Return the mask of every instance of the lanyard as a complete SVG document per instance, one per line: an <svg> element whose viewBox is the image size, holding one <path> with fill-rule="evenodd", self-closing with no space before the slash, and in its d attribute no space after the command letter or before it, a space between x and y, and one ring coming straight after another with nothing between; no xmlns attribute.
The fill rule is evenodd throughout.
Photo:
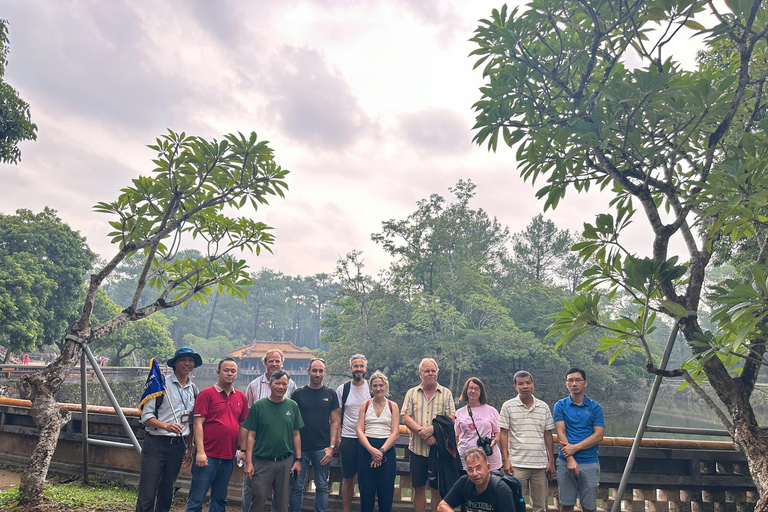
<svg viewBox="0 0 768 512"><path fill-rule="evenodd" d="M184 411L186 412L188 408L187 407L187 403L181 391L182 389L180 385L178 383L177 385L177 391L184 406Z"/></svg>

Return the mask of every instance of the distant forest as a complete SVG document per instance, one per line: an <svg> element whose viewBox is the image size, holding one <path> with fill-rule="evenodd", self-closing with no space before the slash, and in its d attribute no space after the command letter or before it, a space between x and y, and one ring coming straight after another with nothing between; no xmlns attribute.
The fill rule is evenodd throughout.
<svg viewBox="0 0 768 512"><path fill-rule="evenodd" d="M210 363L255 340L288 342L325 355L331 374L347 375L349 356L360 351L368 356L370 370L381 369L389 374L393 398L399 398L418 380L417 363L425 356L435 357L441 368L440 380L458 395L467 376L483 377L494 405L513 395L511 377L517 369L533 372L538 396L552 401L565 393L561 377L571 365L587 370L590 396L629 406L636 391L648 383L643 354L626 349L609 365L611 351L600 351L600 333L588 332L566 348L556 348L557 337L546 337L553 317L575 293L592 261L579 259L570 249L581 239L539 214L520 232L512 233L484 210L472 206L475 184L460 179L446 197L436 193L417 202L415 210L405 218L382 221L381 230L370 236L392 258L389 267L380 271L365 268L365 255L353 249L326 272L310 276L293 276L267 269L252 272L245 296L220 295L217 289L204 290L203 298L126 325L91 346L97 356L109 358L109 365L143 365L152 356L164 361L178 346L192 346ZM88 269L101 264L79 235L56 217L56 211L47 209L39 214L20 209L16 215L0 215L0 235L5 242L0 281L10 283L0 289L0 302L14 301L28 308L2 323L9 334L2 344L11 354L51 349L39 340L57 340L78 314ZM133 286L141 271L140 258L128 259L118 267L96 298L93 319L95 325L120 313L132 300ZM600 305L606 316L633 317L632 299L618 294ZM653 351L660 353L669 333L663 326L649 335ZM677 366L691 356L687 345L678 342L671 363ZM200 254L189 250L176 253L175 260L192 260ZM32 254L53 254L33 265ZM721 280L733 270L723 264ZM146 304L151 294L147 291L138 306ZM49 288L63 291L59 294L43 293Z"/></svg>
<svg viewBox="0 0 768 512"><path fill-rule="evenodd" d="M212 293L205 303L195 301L152 317L167 334L165 342L136 335L118 342L107 340L97 349L120 364L129 364L182 345L195 347L210 362L254 340L282 340L310 350L327 352L329 371L346 374L347 358L358 351L368 355L370 369L384 369L390 376L393 396L400 397L417 379L417 365L422 356L435 356L441 367L441 380L458 395L464 380L473 374L482 377L489 386L492 404L513 395L510 376L520 368L540 374L537 393L553 400L565 392L559 376L572 365L588 371L591 395L629 405L636 390L647 382L642 355L628 350L608 366L609 353L598 351L598 334L590 334L563 350L555 350L556 339L546 338L552 315L562 309L564 300L572 298L590 261L580 261L569 249L579 238L538 214L521 232L512 233L482 209L471 208L475 185L463 179L450 189L450 198L435 194L418 202L416 210L405 219L385 221L372 237L393 258L390 267L374 276L366 273L363 253L351 251L326 273L309 276L292 276L264 268L254 273L245 299ZM104 303L129 304L128 291L139 270L128 262L106 289L109 299ZM622 315L629 300L618 296L603 308L614 315ZM672 358L678 362L690 356L688 349L681 342ZM655 346L660 351L669 333L657 331Z"/></svg>

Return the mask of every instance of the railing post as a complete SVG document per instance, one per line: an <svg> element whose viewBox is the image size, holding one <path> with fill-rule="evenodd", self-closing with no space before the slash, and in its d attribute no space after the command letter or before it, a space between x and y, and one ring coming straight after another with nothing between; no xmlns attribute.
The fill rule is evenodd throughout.
<svg viewBox="0 0 768 512"><path fill-rule="evenodd" d="M142 450L142 448L126 419L118 402L117 401L89 347L85 344L83 347L83 352L88 358L98 379L102 386L120 421L133 445L136 452L140 457Z"/></svg>
<svg viewBox="0 0 768 512"><path fill-rule="evenodd" d="M88 464L89 460L88 431L88 411L87 388L87 363L85 350L81 354L80 368L81 372L81 432L82 445L83 467L83 480L86 485L89 481L89 468Z"/></svg>
<svg viewBox="0 0 768 512"><path fill-rule="evenodd" d="M621 512L622 497L627 485L632 468L651 413L663 378L661 375L657 374L654 379L652 387L631 448L617 491L615 500L610 512ZM673 326L661 361L659 367L660 370L665 370L669 360L679 328L680 317L677 317Z"/></svg>

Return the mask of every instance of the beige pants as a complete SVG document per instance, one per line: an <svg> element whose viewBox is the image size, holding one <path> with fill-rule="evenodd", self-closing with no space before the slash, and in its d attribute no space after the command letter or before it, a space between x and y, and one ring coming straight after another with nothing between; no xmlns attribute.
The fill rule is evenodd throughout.
<svg viewBox="0 0 768 512"><path fill-rule="evenodd" d="M548 488L548 482L545 468L538 469L513 467L514 475L521 483L523 494L530 496L532 508L532 512L545 512L547 508Z"/></svg>

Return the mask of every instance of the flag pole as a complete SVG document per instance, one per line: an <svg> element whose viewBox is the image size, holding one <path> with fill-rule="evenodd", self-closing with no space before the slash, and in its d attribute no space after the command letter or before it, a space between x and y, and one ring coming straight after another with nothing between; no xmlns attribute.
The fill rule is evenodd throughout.
<svg viewBox="0 0 768 512"><path fill-rule="evenodd" d="M170 385L174 384L171 382L170 384L165 386L165 393L172 411L175 423L182 424L180 423L176 414L172 399L171 398ZM188 447L187 442L185 437L183 434L183 424L182 427L182 433L179 433L178 436L181 437L184 444L185 452ZM175 367L174 369L174 375L175 373Z"/></svg>

